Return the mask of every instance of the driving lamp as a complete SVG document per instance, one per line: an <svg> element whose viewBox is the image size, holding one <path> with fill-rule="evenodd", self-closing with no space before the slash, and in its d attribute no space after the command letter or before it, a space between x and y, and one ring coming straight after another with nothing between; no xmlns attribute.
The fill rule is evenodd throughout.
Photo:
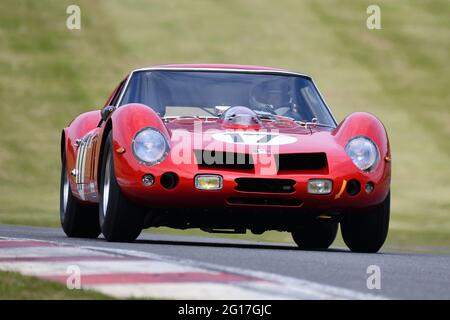
<svg viewBox="0 0 450 320"><path fill-rule="evenodd" d="M222 176L216 175L197 175L195 178L195 187L200 190L218 190L222 189L223 185L223 180Z"/></svg>

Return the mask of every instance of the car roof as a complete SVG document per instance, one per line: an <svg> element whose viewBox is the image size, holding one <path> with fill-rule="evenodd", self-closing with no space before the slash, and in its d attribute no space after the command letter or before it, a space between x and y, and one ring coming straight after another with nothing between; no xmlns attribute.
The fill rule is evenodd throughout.
<svg viewBox="0 0 450 320"><path fill-rule="evenodd" d="M229 64L165 64L141 68L133 70L132 73L137 71L156 70L174 70L190 71L188 70L197 71L214 71L237 72L262 73L287 74L290 75L295 75L310 78L312 78L308 75L283 69L260 66L249 65Z"/></svg>

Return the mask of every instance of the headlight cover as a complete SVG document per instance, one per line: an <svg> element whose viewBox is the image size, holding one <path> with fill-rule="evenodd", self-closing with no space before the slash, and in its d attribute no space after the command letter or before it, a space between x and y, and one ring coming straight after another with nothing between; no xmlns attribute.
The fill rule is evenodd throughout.
<svg viewBox="0 0 450 320"><path fill-rule="evenodd" d="M358 136L351 139L347 144L345 148L346 152L352 160L355 165L360 169L367 172L371 171L376 165L379 159L379 155L378 148L372 140L367 137L362 136Z"/></svg>
<svg viewBox="0 0 450 320"><path fill-rule="evenodd" d="M142 129L138 132L133 140L132 146L134 155L137 160L142 163L146 165L150 166L161 163L167 156L169 151L169 146L167 141L165 137L161 134L159 130L150 127Z"/></svg>

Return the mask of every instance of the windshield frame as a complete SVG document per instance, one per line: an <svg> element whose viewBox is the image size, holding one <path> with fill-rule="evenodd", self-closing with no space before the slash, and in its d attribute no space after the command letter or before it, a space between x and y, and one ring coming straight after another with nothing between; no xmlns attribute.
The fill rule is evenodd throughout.
<svg viewBox="0 0 450 320"><path fill-rule="evenodd" d="M298 76L310 81L317 93L326 110L330 116L336 129L337 123L336 119L331 111L329 106L325 100L323 96L312 77L307 75L295 72L280 70L251 69L222 68L203 68L181 67L151 67L149 68L142 68L134 70L130 73L123 88L117 101L116 107L121 107L124 96L127 91L130 84L132 78L136 73L143 72L153 71L186 72L204 72L227 73L257 74L275 75Z"/></svg>

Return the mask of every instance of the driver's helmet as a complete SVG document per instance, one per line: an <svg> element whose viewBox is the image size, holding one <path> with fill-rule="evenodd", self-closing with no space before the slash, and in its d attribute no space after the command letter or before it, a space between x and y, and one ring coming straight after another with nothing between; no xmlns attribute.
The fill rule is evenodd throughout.
<svg viewBox="0 0 450 320"><path fill-rule="evenodd" d="M284 82L281 82L277 80L269 80L258 84L252 88L251 92L250 103L253 108L261 109L263 110L269 108L274 109L291 106L292 102L292 99L289 85Z"/></svg>

